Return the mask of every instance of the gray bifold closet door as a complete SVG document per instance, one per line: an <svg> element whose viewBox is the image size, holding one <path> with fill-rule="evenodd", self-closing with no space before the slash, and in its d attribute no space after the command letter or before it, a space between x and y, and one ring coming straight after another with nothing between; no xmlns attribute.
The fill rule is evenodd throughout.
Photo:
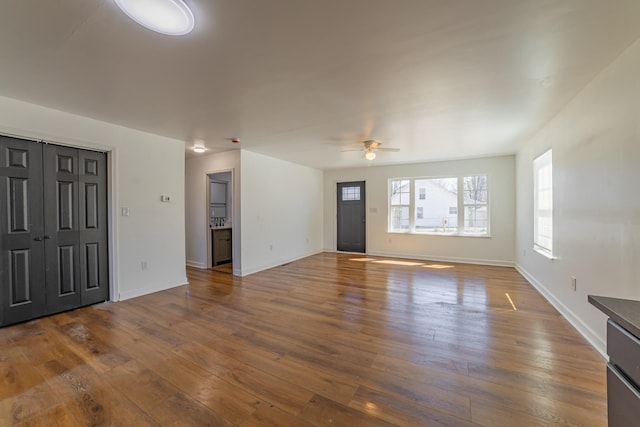
<svg viewBox="0 0 640 427"><path fill-rule="evenodd" d="M0 136L0 259L0 325L6 325L107 300L109 295L108 286L106 183L106 154Z"/></svg>

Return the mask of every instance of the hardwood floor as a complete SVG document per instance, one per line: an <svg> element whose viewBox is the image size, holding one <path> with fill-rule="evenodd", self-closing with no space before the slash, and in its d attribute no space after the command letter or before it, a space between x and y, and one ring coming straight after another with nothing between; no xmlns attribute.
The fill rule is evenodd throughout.
<svg viewBox="0 0 640 427"><path fill-rule="evenodd" d="M105 425L323 426L606 426L605 360L513 269L507 268L353 256L342 254L321 254L243 278L211 271L188 269L189 285L118 303L106 303L18 325L0 329L0 425L68 426Z"/></svg>
<svg viewBox="0 0 640 427"><path fill-rule="evenodd" d="M216 266L212 267L211 270L222 273L233 274L233 267L232 263L226 263Z"/></svg>

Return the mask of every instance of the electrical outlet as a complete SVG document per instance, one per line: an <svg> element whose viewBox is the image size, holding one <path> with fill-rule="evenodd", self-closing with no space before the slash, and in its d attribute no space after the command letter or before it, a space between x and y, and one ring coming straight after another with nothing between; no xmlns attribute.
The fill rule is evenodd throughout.
<svg viewBox="0 0 640 427"><path fill-rule="evenodd" d="M523 249L523 257L526 257L527 253L527 250L525 249Z"/></svg>
<svg viewBox="0 0 640 427"><path fill-rule="evenodd" d="M577 280L575 276L572 276L571 279L571 283L572 289L574 292L577 291Z"/></svg>
<svg viewBox="0 0 640 427"><path fill-rule="evenodd" d="M147 261L141 261L141 268L142 270L146 270L147 268Z"/></svg>
<svg viewBox="0 0 640 427"><path fill-rule="evenodd" d="M273 244L270 244L269 246L269 250L272 251L273 251Z"/></svg>

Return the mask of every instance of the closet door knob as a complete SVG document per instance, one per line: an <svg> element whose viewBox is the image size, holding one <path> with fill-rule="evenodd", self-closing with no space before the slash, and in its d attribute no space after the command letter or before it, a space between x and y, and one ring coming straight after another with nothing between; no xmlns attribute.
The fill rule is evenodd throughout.
<svg viewBox="0 0 640 427"><path fill-rule="evenodd" d="M42 241L42 238L40 237L36 237L35 236L34 241L39 241L37 242Z"/></svg>
<svg viewBox="0 0 640 427"><path fill-rule="evenodd" d="M47 239L51 239L51 236L47 235L44 236L45 241Z"/></svg>

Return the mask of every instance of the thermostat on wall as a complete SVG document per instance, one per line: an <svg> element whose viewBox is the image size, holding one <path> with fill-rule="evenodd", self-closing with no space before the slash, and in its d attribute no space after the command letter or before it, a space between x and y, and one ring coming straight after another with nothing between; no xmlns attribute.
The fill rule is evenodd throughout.
<svg viewBox="0 0 640 427"><path fill-rule="evenodd" d="M170 202L171 200L170 196L166 195L161 195L161 202Z"/></svg>

